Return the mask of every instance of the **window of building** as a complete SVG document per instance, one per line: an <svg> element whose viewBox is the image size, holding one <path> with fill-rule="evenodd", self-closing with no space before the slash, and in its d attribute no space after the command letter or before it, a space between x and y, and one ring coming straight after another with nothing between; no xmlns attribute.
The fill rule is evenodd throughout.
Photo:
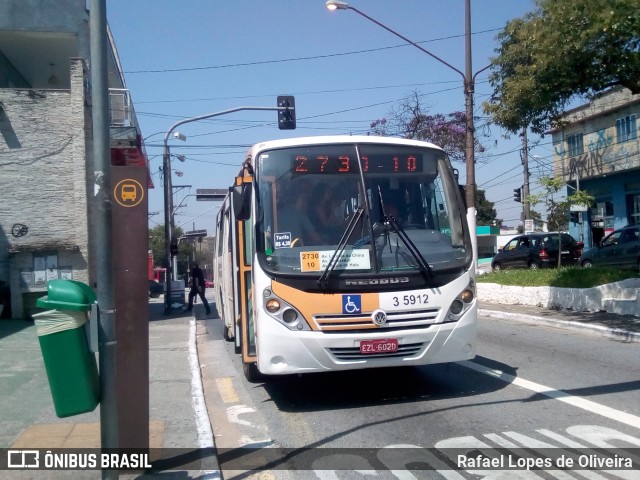
<svg viewBox="0 0 640 480"><path fill-rule="evenodd" d="M626 200L628 216L628 223L631 225L640 225L640 194L637 193L633 194L626 195Z"/></svg>
<svg viewBox="0 0 640 480"><path fill-rule="evenodd" d="M607 200L604 199L596 201L596 208L591 210L591 217L593 222L595 222L595 226L602 228L613 228L615 219L614 214L614 205L612 200Z"/></svg>
<svg viewBox="0 0 640 480"><path fill-rule="evenodd" d="M580 133L572 134L567 136L567 140L569 157L572 157L584 154L583 141L583 134L581 131Z"/></svg>
<svg viewBox="0 0 640 480"><path fill-rule="evenodd" d="M60 277L58 266L58 257L56 253L51 253L47 254L33 254L33 282L34 286L39 287L46 286L49 280L61 278Z"/></svg>
<svg viewBox="0 0 640 480"><path fill-rule="evenodd" d="M632 114L625 117L620 118L616 120L616 131L618 143L620 143L637 138L637 130L636 115Z"/></svg>

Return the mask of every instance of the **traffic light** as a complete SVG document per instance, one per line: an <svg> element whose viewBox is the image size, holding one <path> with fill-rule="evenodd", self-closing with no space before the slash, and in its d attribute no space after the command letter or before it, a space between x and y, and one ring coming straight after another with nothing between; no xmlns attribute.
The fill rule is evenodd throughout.
<svg viewBox="0 0 640 480"><path fill-rule="evenodd" d="M171 257L174 257L178 255L178 245L177 243L171 242L170 245L170 253Z"/></svg>
<svg viewBox="0 0 640 480"><path fill-rule="evenodd" d="M277 107L286 107L286 110L278 110L278 125L279 129L283 130L296 129L295 101L294 96L277 96Z"/></svg>
<svg viewBox="0 0 640 480"><path fill-rule="evenodd" d="M521 203L522 201L522 187L515 189L513 189L514 195L514 201Z"/></svg>

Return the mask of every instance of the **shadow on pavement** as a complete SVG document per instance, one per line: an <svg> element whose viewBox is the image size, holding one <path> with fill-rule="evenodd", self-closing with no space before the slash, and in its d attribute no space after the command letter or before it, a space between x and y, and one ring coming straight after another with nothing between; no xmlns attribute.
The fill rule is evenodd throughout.
<svg viewBox="0 0 640 480"><path fill-rule="evenodd" d="M0 322L0 339L8 337L28 328L33 326L33 322L28 320L8 319L2 319Z"/></svg>
<svg viewBox="0 0 640 480"><path fill-rule="evenodd" d="M326 410L337 410L395 403L406 403L481 395L505 388L508 384L501 380L493 378L455 363L414 367L379 368L363 370L271 377L262 385L280 410L295 412ZM516 376L516 368L482 357L476 357L475 362L500 371Z"/></svg>

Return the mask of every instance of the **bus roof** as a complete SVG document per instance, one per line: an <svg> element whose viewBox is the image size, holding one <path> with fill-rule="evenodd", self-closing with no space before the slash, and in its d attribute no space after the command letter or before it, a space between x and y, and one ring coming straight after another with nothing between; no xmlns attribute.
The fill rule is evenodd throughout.
<svg viewBox="0 0 640 480"><path fill-rule="evenodd" d="M253 158L258 151L267 149L288 147L292 146L315 145L339 143L356 144L390 144L421 147L442 150L441 148L434 144L422 141L395 137L377 136L357 135L353 136L349 135L332 135L328 136L316 136L289 138L262 142L254 144L249 150L248 154Z"/></svg>

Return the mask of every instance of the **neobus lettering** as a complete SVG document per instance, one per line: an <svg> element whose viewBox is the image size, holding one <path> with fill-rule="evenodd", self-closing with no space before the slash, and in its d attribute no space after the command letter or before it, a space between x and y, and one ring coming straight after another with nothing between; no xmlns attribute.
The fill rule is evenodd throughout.
<svg viewBox="0 0 640 480"><path fill-rule="evenodd" d="M395 277L393 278L369 279L349 279L345 280L345 285L348 286L381 285L396 284L409 283L409 277Z"/></svg>

